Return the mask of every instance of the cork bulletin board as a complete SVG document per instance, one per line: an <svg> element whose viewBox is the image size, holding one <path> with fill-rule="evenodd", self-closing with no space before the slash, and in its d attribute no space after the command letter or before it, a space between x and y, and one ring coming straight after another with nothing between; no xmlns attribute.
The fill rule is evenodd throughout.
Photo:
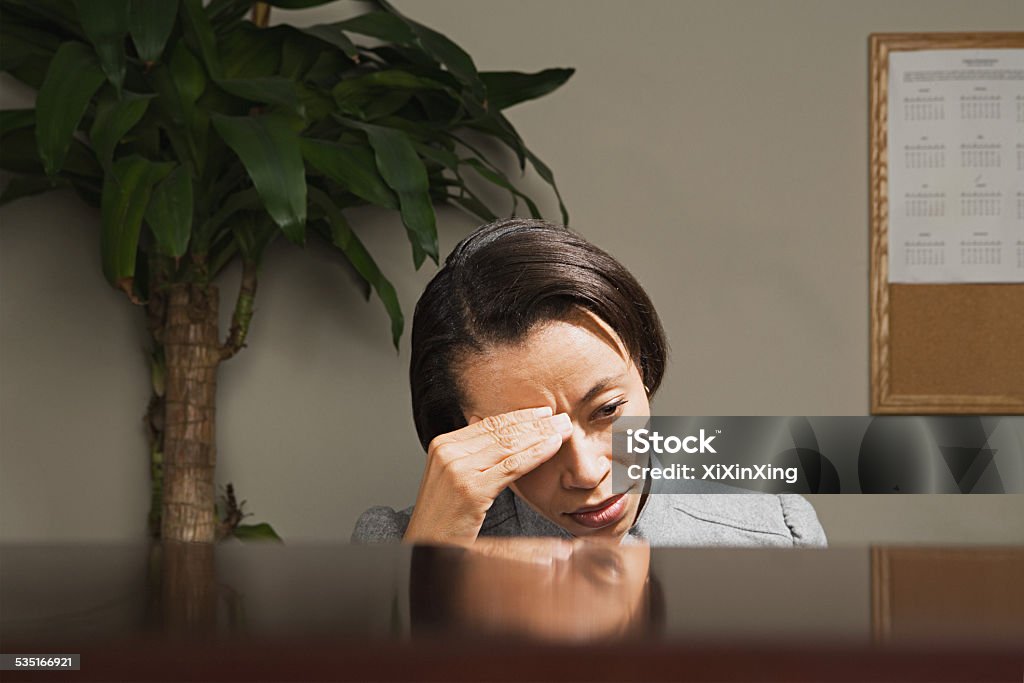
<svg viewBox="0 0 1024 683"><path fill-rule="evenodd" d="M890 259L889 77L891 55L896 51L985 49L1024 49L1024 32L1006 33L878 34L870 35L870 254L871 414L1024 414L1024 282L974 282L920 283L890 282L890 265L903 267ZM1024 146L1018 143L1004 154L1002 170L1009 172L1024 160ZM905 105L898 115L930 117L935 98L924 97L907 106L924 107L909 115ZM1024 119L1024 97L1016 95L1001 103L1008 115ZM1024 195L1012 190L1005 211L1024 211ZM943 103L936 116L963 110L965 97L959 103ZM933 164L927 147L913 162L926 169ZM963 150L949 149L949 165L959 163ZM930 211L926 198L917 209L906 205L900 211ZM1002 260L1022 258L1009 244ZM949 208L951 218L965 209ZM901 150L900 162L910 158L908 152ZM964 247L958 247L957 259L963 259ZM1024 251L1021 241L1015 240L1017 252ZM943 155L933 165L948 163ZM928 259L927 247L919 251ZM907 259L905 246L900 258ZM1024 178L1022 173L1008 178Z"/></svg>

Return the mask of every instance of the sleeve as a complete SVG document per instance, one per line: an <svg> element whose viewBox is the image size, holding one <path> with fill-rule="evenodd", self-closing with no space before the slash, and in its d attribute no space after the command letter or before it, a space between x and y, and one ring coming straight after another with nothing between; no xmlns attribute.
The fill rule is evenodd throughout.
<svg viewBox="0 0 1024 683"><path fill-rule="evenodd" d="M410 519L410 510L402 511L396 511L392 508L384 506L374 506L362 513L357 521L351 537L351 542L366 544L375 543L398 542L403 538Z"/></svg>
<svg viewBox="0 0 1024 683"><path fill-rule="evenodd" d="M810 502L798 494L779 494L779 499L785 522L792 534L794 547L827 547L828 543L826 535Z"/></svg>

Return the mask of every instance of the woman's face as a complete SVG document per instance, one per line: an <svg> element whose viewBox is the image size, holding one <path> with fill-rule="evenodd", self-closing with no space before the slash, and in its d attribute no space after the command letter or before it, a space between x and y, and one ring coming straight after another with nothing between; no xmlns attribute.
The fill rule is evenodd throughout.
<svg viewBox="0 0 1024 683"><path fill-rule="evenodd" d="M555 456L515 482L511 488L536 511L574 535L620 537L627 532L636 517L640 496L636 489L617 496L612 488L612 423L617 416L649 416L649 401L640 373L617 334L605 322L583 309L566 320L544 323L532 331L521 344L492 347L470 357L457 369L466 401L463 411L468 424L489 416L524 408L550 406L555 413L567 412L575 428Z"/></svg>

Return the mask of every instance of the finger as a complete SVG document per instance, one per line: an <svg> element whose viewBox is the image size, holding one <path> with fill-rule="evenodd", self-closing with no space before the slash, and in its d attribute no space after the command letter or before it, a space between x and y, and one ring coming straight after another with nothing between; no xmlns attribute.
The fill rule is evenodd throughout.
<svg viewBox="0 0 1024 683"><path fill-rule="evenodd" d="M573 427L570 419L567 414L562 413L552 417L514 424L473 437L459 444L462 449L469 455L477 456L478 465L481 469L490 467L506 457L522 451L543 441L554 434L566 437L572 433Z"/></svg>
<svg viewBox="0 0 1024 683"><path fill-rule="evenodd" d="M551 416L553 411L549 405L541 407L522 409L484 418L472 424L449 433L436 437L432 443L439 445L444 443L459 442L520 423L541 419Z"/></svg>
<svg viewBox="0 0 1024 683"><path fill-rule="evenodd" d="M563 436L556 434L548 437L543 441L517 453L507 456L481 474L489 480L492 486L499 491L553 457L561 447Z"/></svg>

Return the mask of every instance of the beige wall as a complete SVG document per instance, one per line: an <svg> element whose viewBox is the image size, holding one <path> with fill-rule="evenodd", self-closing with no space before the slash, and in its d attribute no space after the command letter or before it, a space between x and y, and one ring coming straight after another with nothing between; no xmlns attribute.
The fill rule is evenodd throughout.
<svg viewBox="0 0 1024 683"><path fill-rule="evenodd" d="M1024 30L1024 6L1018 1L784 1L439 0L395 2L399 7L462 43L483 69L537 70L548 66L575 66L578 73L560 93L510 110L511 120L556 173L576 227L622 260L645 284L664 320L673 348L672 364L654 408L661 414L866 414L868 402L867 223L867 35L883 31ZM68 194L53 194L0 208L0 539L137 539L144 531L147 496L146 448L140 420L148 391L139 313L100 276L96 216ZM267 259L248 348L222 368L219 396L219 482L233 482L257 520L271 521L287 540L346 540L358 513L371 504L408 505L415 495L422 459L410 417L407 382L408 337L397 356L390 345L386 317L378 302L364 303L330 254L280 245ZM816 497L814 503L834 544L874 541L1003 542L1024 540L1024 496ZM407 315L434 267L414 273L400 223L373 211L353 216L353 223L399 289ZM439 211L442 254L476 223L457 211ZM551 194L530 175L524 183L551 216L557 215ZM304 14L312 24L342 17L346 2ZM24 106L25 92L5 80L0 106ZM239 276L234 270L223 277L226 310Z"/></svg>

